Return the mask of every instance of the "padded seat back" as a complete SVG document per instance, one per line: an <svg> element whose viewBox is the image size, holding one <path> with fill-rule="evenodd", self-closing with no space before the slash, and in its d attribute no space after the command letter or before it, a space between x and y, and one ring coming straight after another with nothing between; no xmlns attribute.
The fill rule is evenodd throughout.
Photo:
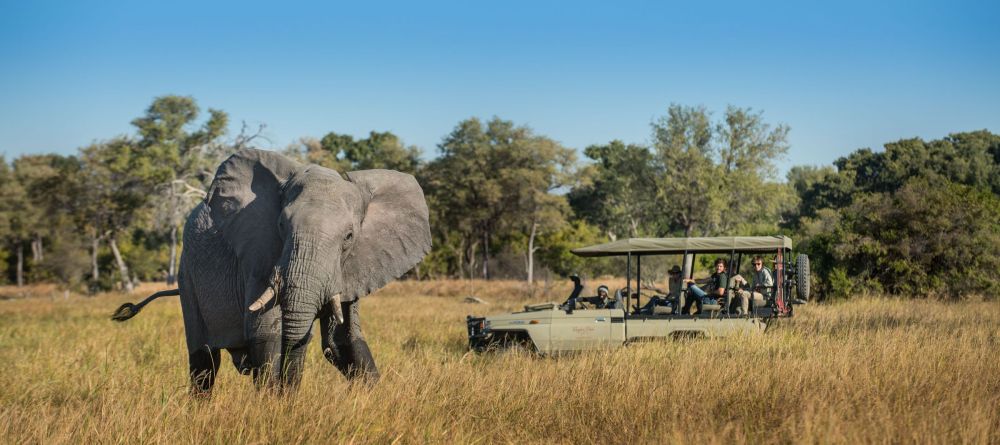
<svg viewBox="0 0 1000 445"><path fill-rule="evenodd" d="M652 308L652 315L669 315L673 313L673 307L660 305L654 305Z"/></svg>

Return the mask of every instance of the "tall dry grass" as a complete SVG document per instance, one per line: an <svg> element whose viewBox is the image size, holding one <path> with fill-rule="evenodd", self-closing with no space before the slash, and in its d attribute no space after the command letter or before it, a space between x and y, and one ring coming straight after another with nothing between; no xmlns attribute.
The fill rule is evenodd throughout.
<svg viewBox="0 0 1000 445"><path fill-rule="evenodd" d="M258 391L226 362L211 400L191 399L187 392L187 366L179 304L176 299L158 300L126 324L110 323L109 313L127 298L117 293L93 298L26 298L0 301L0 437L4 443L275 443L412 442L725 443L1000 443L1000 303L980 302L960 304L872 299L832 305L802 306L794 319L783 320L764 335L724 340L699 340L633 345L619 350L556 358L539 358L514 354L476 355L466 353L464 315L511 310L527 303L564 298L570 287L562 284L528 290L521 283L440 281L395 283L363 302L364 328L384 378L373 388L350 384L321 358L315 341L311 344L304 382L296 395L281 397ZM462 303L463 297L473 294L489 302L489 306Z"/></svg>

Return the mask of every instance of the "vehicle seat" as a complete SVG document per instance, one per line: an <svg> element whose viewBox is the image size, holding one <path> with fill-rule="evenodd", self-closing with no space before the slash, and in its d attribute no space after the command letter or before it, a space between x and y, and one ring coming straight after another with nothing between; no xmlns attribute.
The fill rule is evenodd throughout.
<svg viewBox="0 0 1000 445"><path fill-rule="evenodd" d="M669 315L673 314L673 307L669 306L659 305L654 305L652 308L652 315Z"/></svg>
<svg viewBox="0 0 1000 445"><path fill-rule="evenodd" d="M718 312L722 310L722 304L716 303L718 304L702 304L702 310L703 314L707 313L709 317L714 317Z"/></svg>

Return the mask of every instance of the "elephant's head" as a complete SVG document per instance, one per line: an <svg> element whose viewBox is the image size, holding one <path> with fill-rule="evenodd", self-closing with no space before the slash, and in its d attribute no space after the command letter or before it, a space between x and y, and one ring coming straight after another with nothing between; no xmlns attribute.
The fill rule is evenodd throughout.
<svg viewBox="0 0 1000 445"><path fill-rule="evenodd" d="M341 322L341 301L350 302L373 292L412 268L429 251L431 242L426 202L421 188L412 175L387 170L371 170L350 172L343 176L334 170L315 165L304 165L274 152L246 149L230 157L219 168L206 201L212 221L235 255L240 279L245 283L244 309L253 312L280 311L281 348L285 353L304 344L312 323L323 308L331 308Z"/></svg>

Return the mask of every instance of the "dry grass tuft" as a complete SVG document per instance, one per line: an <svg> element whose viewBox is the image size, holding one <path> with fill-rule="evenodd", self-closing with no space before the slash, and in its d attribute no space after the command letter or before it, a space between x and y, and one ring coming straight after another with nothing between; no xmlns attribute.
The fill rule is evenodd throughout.
<svg viewBox="0 0 1000 445"><path fill-rule="evenodd" d="M527 303L565 298L569 284L529 288L517 282L396 282L363 303L364 328L384 378L373 388L348 384L320 355L315 341L311 345L303 386L295 396L278 397L257 391L226 362L211 400L194 400L187 395L187 366L179 304L176 297L156 301L129 323L112 323L107 317L128 297L118 294L67 298L20 298L0 302L0 436L8 443L150 443L531 442L579 443L608 442L786 443L791 442L850 443L1000 443L1000 302L979 302L960 304L872 299L832 305L802 307L795 319L785 320L764 335L726 340L699 340L637 345L614 351L550 359L512 354L479 356L466 353L464 315L513 310ZM481 297L490 305L463 304L467 295ZM158 289L147 285L140 296Z"/></svg>

